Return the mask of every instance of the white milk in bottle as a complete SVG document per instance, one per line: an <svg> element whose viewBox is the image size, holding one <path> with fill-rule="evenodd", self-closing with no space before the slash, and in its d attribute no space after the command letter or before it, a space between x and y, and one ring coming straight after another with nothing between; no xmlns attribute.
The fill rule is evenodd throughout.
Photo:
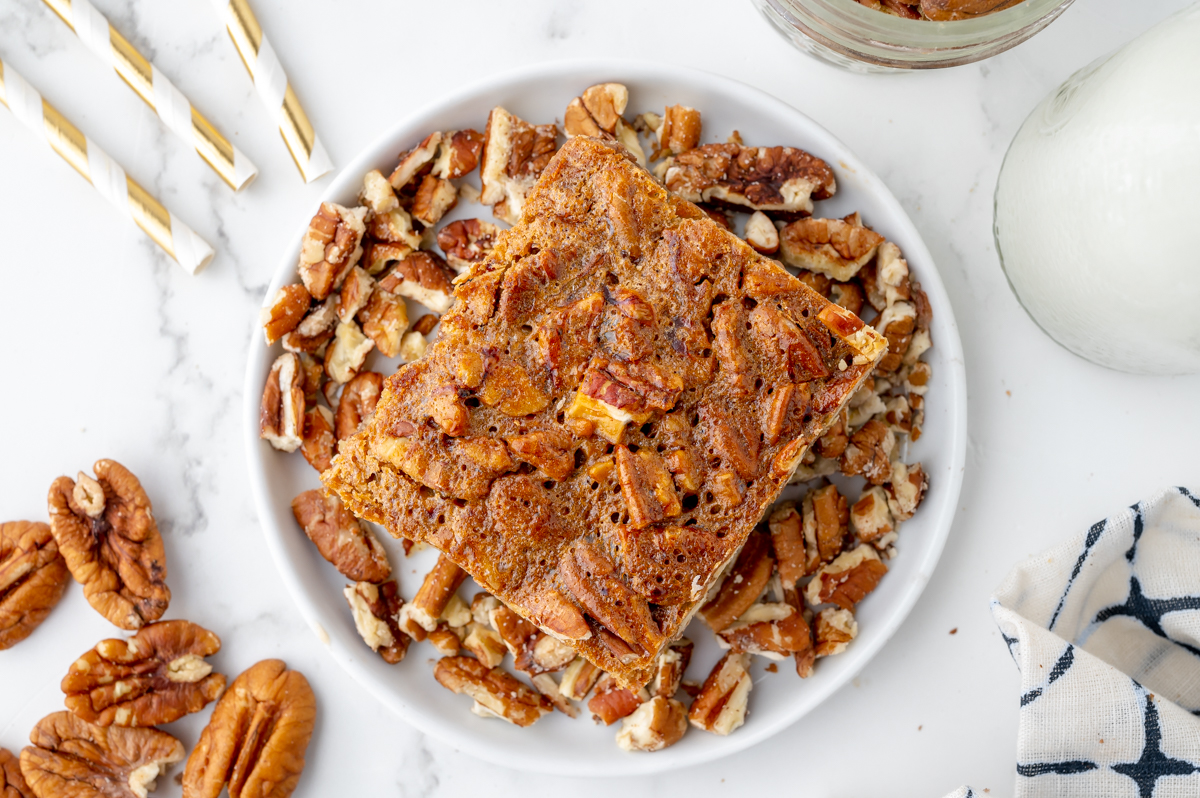
<svg viewBox="0 0 1200 798"><path fill-rule="evenodd" d="M1200 4L1171 17L1110 56L1078 72L1034 110L1013 140L1001 171L995 198L995 235L1003 266L1018 300L1041 327L1066 348L1101 365L1129 372L1165 374L1200 373Z"/></svg>

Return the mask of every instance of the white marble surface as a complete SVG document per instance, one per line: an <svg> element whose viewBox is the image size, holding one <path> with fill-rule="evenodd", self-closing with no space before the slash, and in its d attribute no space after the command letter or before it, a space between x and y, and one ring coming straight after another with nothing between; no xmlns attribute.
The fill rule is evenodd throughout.
<svg viewBox="0 0 1200 798"><path fill-rule="evenodd" d="M256 10L335 163L343 164L396 118L479 75L513 65L597 55L668 60L716 71L765 89L813 116L849 144L884 178L913 217L939 265L962 329L971 395L969 460L959 514L941 565L907 623L855 682L791 729L750 751L683 774L615 781L534 777L481 763L417 733L379 707L338 668L298 616L267 556L247 489L238 415L247 341L269 274L326 183L304 186L206 1L95 0L98 7L257 163L263 173L250 188L235 196L36 0L0 0L0 55L219 250L208 272L191 279L113 212L80 178L0 109L0 238L4 241L1 333L7 342L0 403L0 517L44 519L46 489L54 477L113 456L141 475L160 519L170 560L171 612L218 630L226 645L216 664L231 675L262 657L281 657L307 674L318 694L321 715L298 796L381 794L514 796L547 793L643 796L671 788L718 795L783 789L805 795L939 796L965 781L999 796L1013 791L1018 677L988 613L988 594L1015 562L1166 484L1198 484L1193 443L1200 438L1200 378L1136 378L1103 370L1066 353L1039 332L1016 303L999 269L991 237L991 196L1004 148L1030 108L1070 73L1187 3L1079 2L1034 40L983 64L925 74L871 77L844 73L792 51L745 2L464 2L459 4L256 0ZM61 705L56 683L75 656L114 630L74 590L26 643L0 654L0 746L20 747L32 722ZM193 744L204 716L174 725L186 745ZM179 794L169 779L157 794Z"/></svg>

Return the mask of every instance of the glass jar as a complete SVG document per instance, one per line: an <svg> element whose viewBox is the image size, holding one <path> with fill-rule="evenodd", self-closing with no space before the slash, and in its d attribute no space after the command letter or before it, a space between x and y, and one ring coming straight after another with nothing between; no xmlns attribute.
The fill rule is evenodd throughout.
<svg viewBox="0 0 1200 798"><path fill-rule="evenodd" d="M901 18L863 6L854 0L752 0L762 14L798 49L852 71L861 72L887 72L955 66L986 59L1019 44L1043 29L1069 6L1073 0L1028 0L998 12L973 19L944 22Z"/></svg>

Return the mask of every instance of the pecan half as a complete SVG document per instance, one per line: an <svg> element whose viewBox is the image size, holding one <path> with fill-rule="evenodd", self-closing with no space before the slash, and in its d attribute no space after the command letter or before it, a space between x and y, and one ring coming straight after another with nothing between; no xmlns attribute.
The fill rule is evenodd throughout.
<svg viewBox="0 0 1200 798"><path fill-rule="evenodd" d="M877 586L879 581L888 570L872 547L864 544L841 554L830 563L818 570L805 588L804 594L809 604L814 607L824 604L834 604L843 609L850 610Z"/></svg>
<svg viewBox="0 0 1200 798"><path fill-rule="evenodd" d="M40 798L67 796L74 798L146 798L147 793L155 789L155 780L166 767L183 759L186 750L179 741L165 732L149 728L100 727L86 722L65 711L59 711L42 718L30 733L31 745L21 751L21 771L32 793Z"/></svg>
<svg viewBox="0 0 1200 798"><path fill-rule="evenodd" d="M297 521L325 559L335 566L344 576L355 581L382 582L390 577L391 571L385 550L372 533L346 508L335 494L327 494L321 489L314 489L300 494L292 500L292 510Z"/></svg>
<svg viewBox="0 0 1200 798"><path fill-rule="evenodd" d="M660 696L654 696L622 721L622 725L616 736L618 746L627 751L640 751L651 752L660 750L676 743L682 738L688 727L687 710L681 702Z"/></svg>
<svg viewBox="0 0 1200 798"><path fill-rule="evenodd" d="M724 630L756 602L766 586L774 569L774 560L770 551L770 538L760 530L755 530L750 535L716 595L700 609L700 615L716 633Z"/></svg>
<svg viewBox="0 0 1200 798"><path fill-rule="evenodd" d="M48 525L29 521L0 522L0 650L8 649L25 639L39 626L62 597L70 577L66 564Z"/></svg>
<svg viewBox="0 0 1200 798"><path fill-rule="evenodd" d="M559 562L560 575L564 585L593 617L627 645L651 651L657 650L662 641L662 633L651 615L646 599L621 581L612 562L597 545L579 539L565 550Z"/></svg>
<svg viewBox="0 0 1200 798"><path fill-rule="evenodd" d="M383 387L383 375L375 372L360 372L344 386L337 408L335 428L336 437L339 442L355 433L361 423L370 419L374 414Z"/></svg>
<svg viewBox="0 0 1200 798"><path fill-rule="evenodd" d="M780 254L785 264L826 275L837 281L844 282L851 280L867 262L874 257L884 237L861 225L858 214L853 214L842 219L802 219L789 223L780 232Z"/></svg>
<svg viewBox="0 0 1200 798"><path fill-rule="evenodd" d="M260 437L280 451L294 452L302 443L305 401L305 374L299 355L288 352L279 356L273 364L266 380L260 405Z"/></svg>
<svg viewBox="0 0 1200 798"><path fill-rule="evenodd" d="M94 609L119 628L134 630L161 617L170 602L170 591L166 584L167 569L162 539L153 516L151 503L137 478L120 464L103 458L94 464L95 480L81 473L78 482L60 476L50 487L48 502L53 535L74 579L83 585L85 596Z"/></svg>
<svg viewBox="0 0 1200 798"><path fill-rule="evenodd" d="M450 266L458 272L462 272L483 259L493 248L500 231L497 226L474 218L454 221L443 226L437 233L437 243L445 255Z"/></svg>
<svg viewBox="0 0 1200 798"><path fill-rule="evenodd" d="M552 705L549 700L499 668L489 668L479 661L468 657L456 656L440 659L435 667L434 676L440 684L453 692L467 695L475 701L472 711L481 716L499 718L518 726L527 727L552 710Z"/></svg>
<svg viewBox="0 0 1200 798"><path fill-rule="evenodd" d="M725 655L713 668L691 706L688 715L689 722L700 729L723 736L729 734L744 723L752 680L748 670L749 654L731 652Z"/></svg>
<svg viewBox="0 0 1200 798"><path fill-rule="evenodd" d="M314 728L316 713L315 698L306 678L297 671L287 670L284 662L272 659L259 662L237 677L218 703L188 760L183 777L183 794L189 798L216 798L227 785L230 798L287 798L295 788L305 764L305 753Z"/></svg>
<svg viewBox="0 0 1200 798"><path fill-rule="evenodd" d="M380 585L361 581L345 588L343 592L351 609L356 628L365 643L389 664L398 664L404 657L411 639L399 628L398 615L403 606L403 600L400 596L396 580L389 580Z"/></svg>
<svg viewBox="0 0 1200 798"><path fill-rule="evenodd" d="M170 723L188 714L199 711L221 694L226 684L225 676L212 673L212 667L204 659L220 651L220 639L213 633L189 621L174 620L148 624L129 640L113 639L103 640L73 663L61 683L66 705L79 719L101 726L126 726L143 727Z"/></svg>
<svg viewBox="0 0 1200 798"><path fill-rule="evenodd" d="M271 304L263 308L260 314L267 346L271 344L297 327L308 311L311 303L311 296L305 287L299 283L281 287L272 300Z"/></svg>
<svg viewBox="0 0 1200 798"><path fill-rule="evenodd" d="M482 154L480 203L493 206L493 215L510 224L516 224L521 216L526 195L533 186L556 150L558 130L554 124L534 126L498 106L490 112L485 132Z"/></svg>
<svg viewBox="0 0 1200 798"><path fill-rule="evenodd" d="M0 747L0 798L34 798L34 794L26 782L20 770L20 761L18 757L6 749Z"/></svg>
<svg viewBox="0 0 1200 798"><path fill-rule="evenodd" d="M322 203L318 212L313 218L302 241L299 268L300 276L308 292L318 301L322 301L340 286L346 275L362 255L361 241L365 231L365 219L368 209L364 207L349 209L334 203Z"/></svg>
<svg viewBox="0 0 1200 798"><path fill-rule="evenodd" d="M814 199L826 199L836 192L836 182L832 171L824 161L800 149L788 147L751 147L728 143L703 145L673 156L660 165L667 188L684 199L699 203L706 202L742 210L761 210L777 216L795 218L812 214Z"/></svg>

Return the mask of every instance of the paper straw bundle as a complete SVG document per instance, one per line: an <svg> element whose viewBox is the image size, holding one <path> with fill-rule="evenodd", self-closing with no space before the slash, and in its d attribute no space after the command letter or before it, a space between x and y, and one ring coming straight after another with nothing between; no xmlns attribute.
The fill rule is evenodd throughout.
<svg viewBox="0 0 1200 798"><path fill-rule="evenodd" d="M189 228L181 222L135 181L127 176L121 167L66 119L17 73L0 60L0 102L7 106L19 121L45 141L109 201L140 227L170 256L191 274L199 273L211 260L214 253L211 247Z"/></svg>
<svg viewBox="0 0 1200 798"><path fill-rule="evenodd" d="M106 65L112 68L157 114L167 127L179 136L201 156L232 189L239 190L249 184L257 174L257 170L247 157L235 148L212 124L193 108L190 102L167 78L117 31L89 0L43 0Z"/></svg>
<svg viewBox="0 0 1200 798"><path fill-rule="evenodd" d="M276 120L286 144L305 181L311 182L330 171L333 165L300 104L272 47L264 35L246 0L212 0L254 82L257 93L268 110Z"/></svg>

